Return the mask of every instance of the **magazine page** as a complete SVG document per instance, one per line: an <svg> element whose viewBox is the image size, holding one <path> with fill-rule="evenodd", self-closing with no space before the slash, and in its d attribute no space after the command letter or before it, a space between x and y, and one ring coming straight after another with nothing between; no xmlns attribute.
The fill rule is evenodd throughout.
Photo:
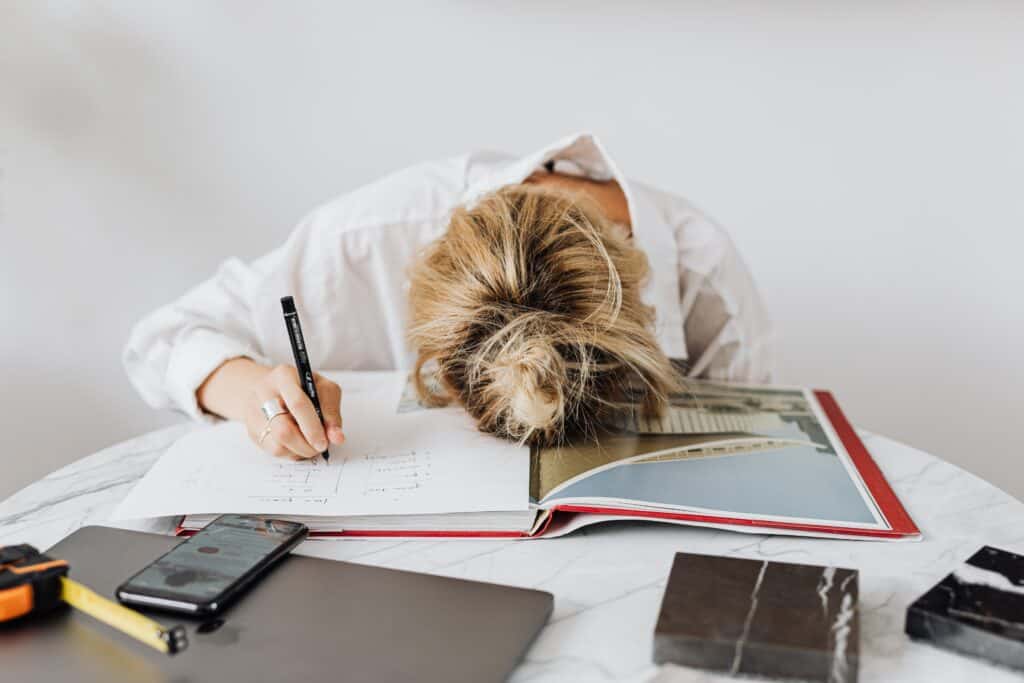
<svg viewBox="0 0 1024 683"><path fill-rule="evenodd" d="M736 385L688 380L687 393L673 396L668 410L659 418L644 417L637 409L624 414L614 430L595 439L547 449L534 449L531 465L531 496L540 506L589 505L616 508L693 513L743 519L882 530L890 528L812 393L803 389Z"/></svg>

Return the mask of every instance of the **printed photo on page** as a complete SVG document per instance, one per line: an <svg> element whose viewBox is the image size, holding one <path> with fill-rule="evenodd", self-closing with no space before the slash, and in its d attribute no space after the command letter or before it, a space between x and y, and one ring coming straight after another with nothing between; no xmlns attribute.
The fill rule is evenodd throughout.
<svg viewBox="0 0 1024 683"><path fill-rule="evenodd" d="M889 528L811 390L763 387L688 381L687 392L673 396L668 410L659 418L646 418L636 409L625 412L613 429L596 440L573 442L561 447L534 449L531 466L531 499L543 509L569 504L721 515L739 519L784 521L868 529Z"/></svg>

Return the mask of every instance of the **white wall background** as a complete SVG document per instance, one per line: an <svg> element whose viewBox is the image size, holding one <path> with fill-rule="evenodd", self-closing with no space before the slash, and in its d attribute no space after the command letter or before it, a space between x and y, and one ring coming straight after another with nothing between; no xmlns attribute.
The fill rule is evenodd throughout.
<svg viewBox="0 0 1024 683"><path fill-rule="evenodd" d="M254 257L279 243L303 213L323 200L411 162L483 147L525 152L578 128L596 131L631 176L684 194L729 227L759 280L781 330L780 380L831 387L856 423L940 455L1024 496L1021 429L1024 329L1024 236L1024 4L1013 2L818 3L802 2L429 3L0 2L0 462L0 499L59 465L175 418L154 414L135 396L120 368L119 353L132 322L209 274L228 255Z"/></svg>

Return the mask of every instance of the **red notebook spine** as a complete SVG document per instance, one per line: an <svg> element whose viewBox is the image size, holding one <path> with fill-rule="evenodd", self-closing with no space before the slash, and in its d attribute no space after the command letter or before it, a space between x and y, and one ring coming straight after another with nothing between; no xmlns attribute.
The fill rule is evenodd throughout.
<svg viewBox="0 0 1024 683"><path fill-rule="evenodd" d="M919 530L896 495L830 392L817 389L814 393L823 410L843 444L855 466L892 529L900 535L918 535Z"/></svg>

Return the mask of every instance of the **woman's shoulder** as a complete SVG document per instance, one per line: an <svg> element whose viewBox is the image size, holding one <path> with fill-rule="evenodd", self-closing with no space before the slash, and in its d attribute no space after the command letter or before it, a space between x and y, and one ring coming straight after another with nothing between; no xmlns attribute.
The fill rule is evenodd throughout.
<svg viewBox="0 0 1024 683"><path fill-rule="evenodd" d="M734 248L731 236L721 224L688 199L677 194L638 183L632 183L633 191L641 193L654 208L661 220L671 231L675 240L683 268L696 270L706 273L714 269Z"/></svg>
<svg viewBox="0 0 1024 683"><path fill-rule="evenodd" d="M704 212L688 199L678 194L643 183L631 182L630 184L633 191L642 194L651 204L665 223L675 228L699 220L714 224L716 228L721 229Z"/></svg>
<svg viewBox="0 0 1024 683"><path fill-rule="evenodd" d="M345 242L365 247L378 242L410 239L418 243L429 241L439 235L456 207L470 200L471 189L479 180L499 171L515 159L511 155L489 151L476 151L456 156L418 163L389 174L328 201L309 212L291 237L321 245Z"/></svg>
<svg viewBox="0 0 1024 683"><path fill-rule="evenodd" d="M308 218L323 228L331 228L339 232L350 232L401 224L420 223L435 220L447 214L458 204L465 190L468 156L419 163L389 174L377 180L341 195L321 205L312 211Z"/></svg>

